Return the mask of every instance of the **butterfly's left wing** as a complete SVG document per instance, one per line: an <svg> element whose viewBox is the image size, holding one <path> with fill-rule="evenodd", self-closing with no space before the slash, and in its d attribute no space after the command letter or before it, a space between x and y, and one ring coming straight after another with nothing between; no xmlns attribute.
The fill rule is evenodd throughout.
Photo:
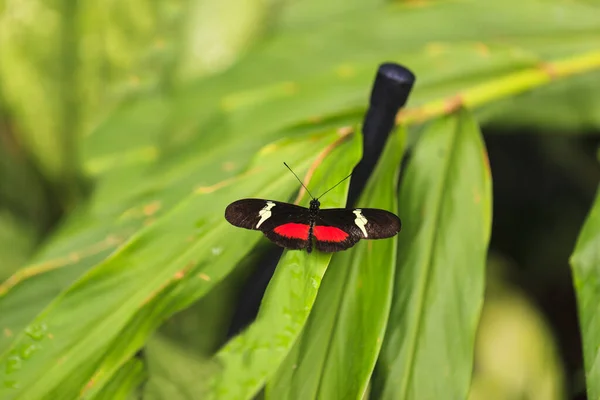
<svg viewBox="0 0 600 400"><path fill-rule="evenodd" d="M347 209L339 208L337 209L324 209L320 210L313 231L316 241L316 248L321 251L326 252L334 252L347 249L351 247L361 239L381 239L395 236L401 230L401 221L396 215L388 211L377 209L367 208Z"/></svg>
<svg viewBox="0 0 600 400"><path fill-rule="evenodd" d="M225 209L225 217L232 225L248 229L262 231L267 238L279 246L290 249L303 249L308 246L309 232L309 211L307 208L288 203L262 199L242 199L232 203Z"/></svg>

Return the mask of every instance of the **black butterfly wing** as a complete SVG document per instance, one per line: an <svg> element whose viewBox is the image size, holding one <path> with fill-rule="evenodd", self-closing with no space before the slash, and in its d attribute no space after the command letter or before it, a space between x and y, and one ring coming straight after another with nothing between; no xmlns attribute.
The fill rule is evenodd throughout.
<svg viewBox="0 0 600 400"><path fill-rule="evenodd" d="M309 224L309 211L307 208L288 203L261 199L242 199L232 203L225 209L225 217L232 225L243 228L262 231L267 238L279 246L290 249L303 249L308 246Z"/></svg>
<svg viewBox="0 0 600 400"><path fill-rule="evenodd" d="M333 252L347 249L355 244L361 239L381 239L395 236L401 230L401 221L396 215L388 211L378 209L366 208L348 209L338 208L336 209L326 209L320 210L313 232L316 239L316 246L320 251L327 252Z"/></svg>

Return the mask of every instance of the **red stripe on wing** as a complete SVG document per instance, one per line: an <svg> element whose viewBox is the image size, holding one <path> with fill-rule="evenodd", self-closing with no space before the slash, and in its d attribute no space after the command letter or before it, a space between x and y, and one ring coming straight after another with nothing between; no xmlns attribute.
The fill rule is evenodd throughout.
<svg viewBox="0 0 600 400"><path fill-rule="evenodd" d="M281 225L274 228L274 232L278 234L287 238L294 239L308 240L309 225L305 224L293 223L287 223L282 225Z"/></svg>
<svg viewBox="0 0 600 400"><path fill-rule="evenodd" d="M331 242L342 242L348 237L348 233L336 227L330 226L314 226L313 231L315 238L320 241Z"/></svg>

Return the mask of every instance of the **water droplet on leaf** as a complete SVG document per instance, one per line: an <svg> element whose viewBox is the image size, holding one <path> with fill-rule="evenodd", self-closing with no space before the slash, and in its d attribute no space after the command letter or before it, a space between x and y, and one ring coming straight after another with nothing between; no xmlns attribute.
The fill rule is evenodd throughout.
<svg viewBox="0 0 600 400"><path fill-rule="evenodd" d="M20 354L23 359L28 359L37 351L41 349L40 345L36 343L33 344L27 345L26 345L22 347Z"/></svg>
<svg viewBox="0 0 600 400"><path fill-rule="evenodd" d="M17 371L21 369L22 365L22 361L20 357L15 354L13 354L8 357L7 358L5 366L6 373L7 375Z"/></svg>
<svg viewBox="0 0 600 400"><path fill-rule="evenodd" d="M38 323L40 324L35 324L28 326L25 330L26 334L35 340L42 340L48 329L46 324L44 323Z"/></svg>

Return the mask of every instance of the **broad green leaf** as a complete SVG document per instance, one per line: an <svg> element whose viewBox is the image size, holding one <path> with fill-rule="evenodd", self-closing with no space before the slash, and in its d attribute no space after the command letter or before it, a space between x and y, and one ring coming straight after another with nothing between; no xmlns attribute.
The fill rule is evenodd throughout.
<svg viewBox="0 0 600 400"><path fill-rule="evenodd" d="M572 268L574 282L577 298L579 317L579 323L582 337L588 399L600 399L600 314L598 309L600 302L600 191L599 191L590 212L582 229L573 254L570 261Z"/></svg>
<svg viewBox="0 0 600 400"><path fill-rule="evenodd" d="M5 384L0 390L0 397L36 399L58 390L66 396L78 393L94 373L94 379L86 386L89 390L94 384L110 377L143 343L148 336L166 317L204 295L228 274L261 237L257 233L231 227L223 218L223 211L228 203L241 197L287 198L297 185L294 177L284 171L281 162L286 159L302 175L318 154L338 136L329 132L294 140L282 140L263 149L253 168L237 178L209 188L201 188L191 193L175 207L142 230L103 262L91 270L55 300L20 334L0 359L2 366L0 377ZM100 371L95 369L104 360Z"/></svg>
<svg viewBox="0 0 600 400"><path fill-rule="evenodd" d="M403 220L402 240L399 240L397 269L392 307L374 387L377 396L386 399L463 399L467 396L472 370L474 340L483 300L485 263L491 223L491 185L486 153L477 125L469 113L465 110L434 122L425 129L409 161L401 186L399 200L400 216Z"/></svg>
<svg viewBox="0 0 600 400"><path fill-rule="evenodd" d="M315 398L342 399L363 398L380 349L391 302L396 255L397 237L388 240L362 241L351 249L334 256L320 288L316 303L302 334L276 375L267 385L266 395L267 399L311 399ZM396 194L397 172L404 149L404 130L391 136L380 161L356 207L380 208L395 211L397 205Z"/></svg>
<svg viewBox="0 0 600 400"><path fill-rule="evenodd" d="M228 399L251 399L276 371L292 348L303 328L316 298L323 276L331 258L331 253L323 253L316 251L309 254L303 251L285 251L264 296L257 318L247 330L233 339L216 354L215 362L221 365L221 371L213 377L209 398ZM347 176L360 157L360 135L355 135L354 142L338 148L326 159L321 167L314 172L317 185L310 188L312 193L321 193L335 185L342 177ZM321 201L321 207L325 208L344 207L347 193L348 180L328 193Z"/></svg>

